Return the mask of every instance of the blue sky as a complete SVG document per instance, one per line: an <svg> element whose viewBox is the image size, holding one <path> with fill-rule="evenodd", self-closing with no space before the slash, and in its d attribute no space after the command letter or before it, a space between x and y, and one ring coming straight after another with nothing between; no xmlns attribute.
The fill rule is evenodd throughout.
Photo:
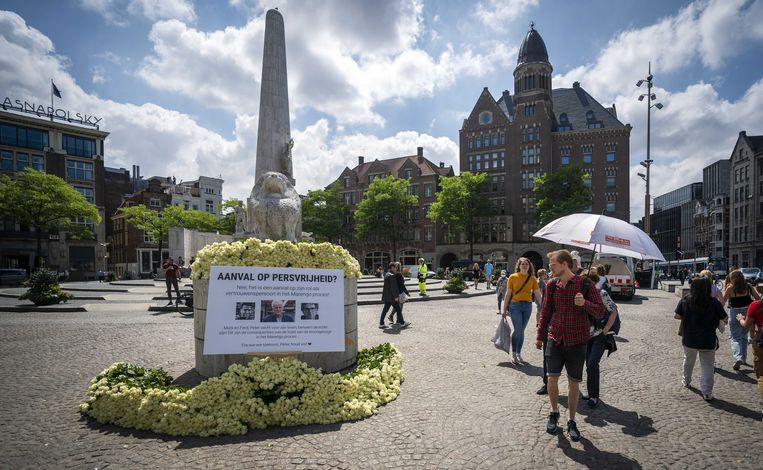
<svg viewBox="0 0 763 470"><path fill-rule="evenodd" d="M180 179L195 179L200 173L225 178L224 197L246 197L253 180L264 11L277 5L285 18L297 189L302 192L328 184L346 166L354 166L358 155L379 159L414 153L421 145L430 159L457 165L458 130L485 85L497 97L503 89L512 90L516 52L532 20L546 43L554 70L554 87L568 87L576 80L604 105L616 104L621 121L634 125L631 141L632 220L643 214L643 184L635 175L645 150L645 104L637 102L636 81L646 75L647 62L652 59L657 93L666 107L653 118L654 195L701 178L701 167L729 154L739 130L763 134L763 13L763 0L573 2L557 0L484 0L480 2L366 1L144 0L1 1L0 12L0 88L5 96L46 102L49 98L48 79L53 78L64 95L61 107L103 116L107 132L106 165L126 168L140 163L143 175L174 175Z"/></svg>

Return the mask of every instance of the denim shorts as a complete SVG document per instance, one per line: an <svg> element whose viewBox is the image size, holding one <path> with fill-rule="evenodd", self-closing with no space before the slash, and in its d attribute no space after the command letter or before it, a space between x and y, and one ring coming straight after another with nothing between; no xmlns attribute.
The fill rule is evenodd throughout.
<svg viewBox="0 0 763 470"><path fill-rule="evenodd" d="M572 346L568 346L558 343L554 340L548 339L546 347L545 354L547 365L547 376L560 376L563 368L566 368L568 379L577 382L581 382L582 380L587 351L587 343L583 343Z"/></svg>

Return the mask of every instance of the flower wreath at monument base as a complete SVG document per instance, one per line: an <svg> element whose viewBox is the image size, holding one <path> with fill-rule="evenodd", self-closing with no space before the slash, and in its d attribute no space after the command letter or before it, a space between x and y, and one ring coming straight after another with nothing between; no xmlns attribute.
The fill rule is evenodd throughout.
<svg viewBox="0 0 763 470"><path fill-rule="evenodd" d="M398 396L403 378L402 357L398 349L389 342L375 347L359 351L356 369L343 376L338 373L327 374L293 358L274 360L270 358L256 359L245 365L235 364L219 377L211 378L190 389L170 384L173 379L162 369L145 369L121 362L115 363L93 379L87 393L88 398L80 407L81 412L99 422L172 435L191 436L241 435L252 429L262 429L269 426L288 426L332 423L361 419L375 414L379 406L394 400Z"/></svg>

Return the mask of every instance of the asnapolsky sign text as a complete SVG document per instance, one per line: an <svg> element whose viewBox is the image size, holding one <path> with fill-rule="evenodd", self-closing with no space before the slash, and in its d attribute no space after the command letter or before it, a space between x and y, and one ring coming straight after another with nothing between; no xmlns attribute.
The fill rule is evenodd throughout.
<svg viewBox="0 0 763 470"><path fill-rule="evenodd" d="M78 113L72 113L68 110L60 108L54 108L17 99L13 100L6 96L2 104L4 109L12 109L18 111L29 113L34 113L40 115L53 116L59 119L73 122L77 122L97 126L102 119L93 115Z"/></svg>

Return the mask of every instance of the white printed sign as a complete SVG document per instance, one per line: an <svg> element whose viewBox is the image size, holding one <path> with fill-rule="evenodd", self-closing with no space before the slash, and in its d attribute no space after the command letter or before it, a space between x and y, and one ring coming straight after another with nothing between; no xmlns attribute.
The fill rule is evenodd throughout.
<svg viewBox="0 0 763 470"><path fill-rule="evenodd" d="M258 352L332 352L345 350L344 311L344 274L342 270L223 266L211 266L205 333L204 355Z"/></svg>

